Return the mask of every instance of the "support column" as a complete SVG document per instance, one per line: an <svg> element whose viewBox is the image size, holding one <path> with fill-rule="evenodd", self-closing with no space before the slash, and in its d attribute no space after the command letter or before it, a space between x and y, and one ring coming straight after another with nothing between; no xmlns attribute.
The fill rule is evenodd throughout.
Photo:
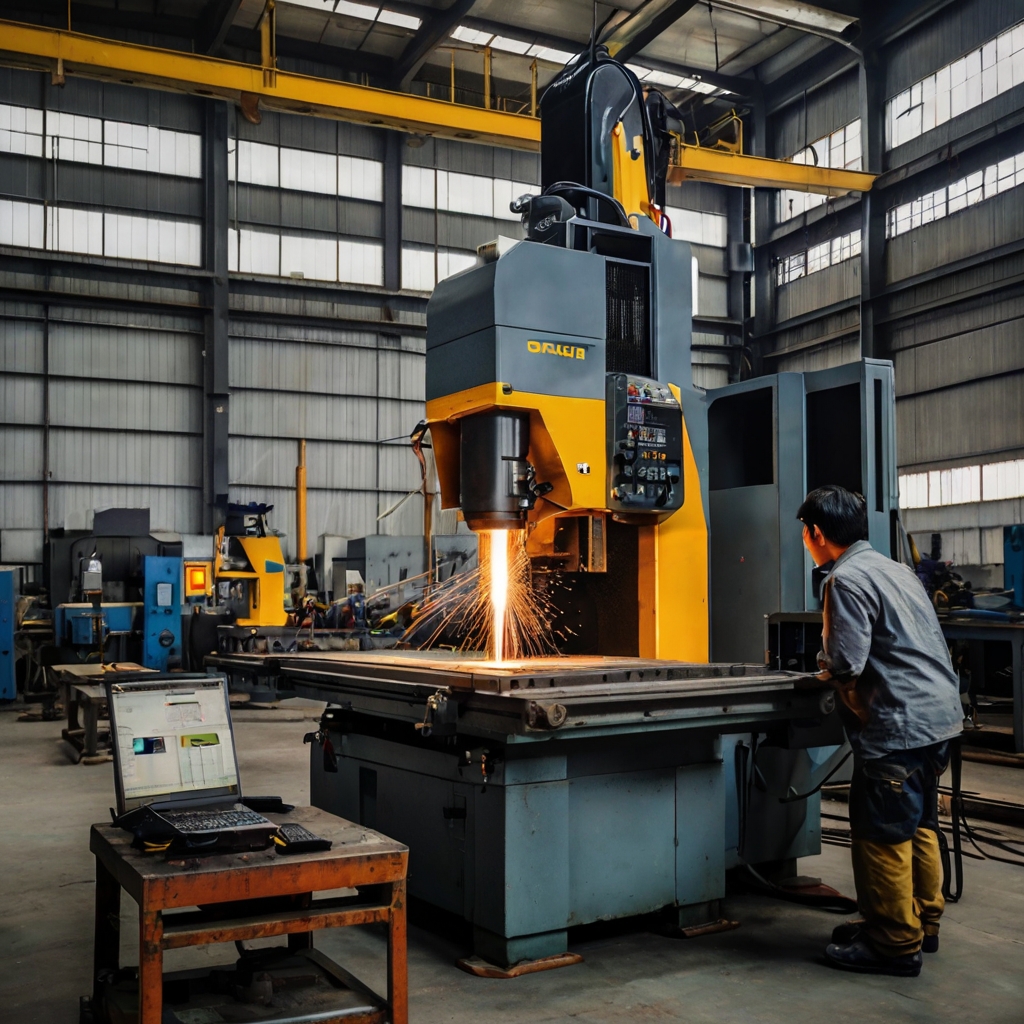
<svg viewBox="0 0 1024 1024"><path fill-rule="evenodd" d="M229 382L228 359L229 285L228 260L228 107L224 101L206 100L204 139L204 266L212 275L207 284L207 313L205 318L204 407L204 532L212 533L224 521L229 489Z"/></svg>
<svg viewBox="0 0 1024 1024"><path fill-rule="evenodd" d="M861 294L860 311L861 355L865 357L885 358L885 346L875 329L875 318L880 312L879 301L886 287L885 255L885 229L886 201L883 193L871 191L861 195ZM865 53L859 67L859 103L860 107L863 169L874 174L881 174L885 168L885 136L884 115L885 93L885 67L878 50L870 47Z"/></svg>
<svg viewBox="0 0 1024 1024"><path fill-rule="evenodd" d="M731 319L739 322L739 328L731 328L725 340L730 359L729 377L730 383L739 381L742 363L742 350L745 340L745 326L748 313L747 288L748 272L747 265L751 252L747 247L749 240L747 232L747 189L730 187L727 191L727 234L729 279L728 284L728 314Z"/></svg>
<svg viewBox="0 0 1024 1024"><path fill-rule="evenodd" d="M402 151L404 135L396 131L386 131L383 179L383 239L384 261L384 288L390 291L401 290L402 210Z"/></svg>
<svg viewBox="0 0 1024 1024"><path fill-rule="evenodd" d="M774 324L774 305L773 268L770 263L768 247L764 243L769 234L771 219L770 202L773 194L771 190L754 188L751 205L751 240L754 246L753 334L757 337L764 337ZM752 100L753 141L750 150L753 156L769 157L767 141L767 117L764 96L759 92ZM763 342L755 342L752 346L752 377L763 374Z"/></svg>

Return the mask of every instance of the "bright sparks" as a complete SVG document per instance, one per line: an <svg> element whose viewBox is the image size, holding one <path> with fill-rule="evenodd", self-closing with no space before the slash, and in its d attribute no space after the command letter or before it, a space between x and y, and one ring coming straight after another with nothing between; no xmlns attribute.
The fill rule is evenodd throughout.
<svg viewBox="0 0 1024 1024"><path fill-rule="evenodd" d="M509 587L509 540L508 531L502 530L486 531L489 551L489 597L491 609L491 641L488 647L488 655L491 660L499 662L504 660L505 650L506 613L508 605Z"/></svg>
<svg viewBox="0 0 1024 1024"><path fill-rule="evenodd" d="M505 663L558 653L552 623L558 618L558 611L549 596L551 585L535 585L530 557L526 553L526 531L486 531L479 534L479 563L477 568L451 576L447 581L431 589L404 638L410 644L420 648L450 647L458 650L486 651L488 661Z"/></svg>

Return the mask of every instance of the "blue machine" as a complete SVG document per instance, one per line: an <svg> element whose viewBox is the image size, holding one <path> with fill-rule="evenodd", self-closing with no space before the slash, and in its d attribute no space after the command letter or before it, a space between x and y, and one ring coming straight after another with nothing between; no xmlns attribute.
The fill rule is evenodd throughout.
<svg viewBox="0 0 1024 1024"><path fill-rule="evenodd" d="M142 662L145 667L165 671L172 667L180 667L182 655L182 638L181 619L183 563L181 557L145 556L144 563Z"/></svg>
<svg viewBox="0 0 1024 1024"><path fill-rule="evenodd" d="M1004 526L1004 589L1013 591L1014 604L1020 607L1024 607L1024 525Z"/></svg>
<svg viewBox="0 0 1024 1024"><path fill-rule="evenodd" d="M59 604L54 611L54 632L60 646L95 647L93 628L94 609L90 603ZM111 634L130 634L136 627L135 620L139 606L135 603L120 602L116 603L105 603L101 605L103 635L104 640Z"/></svg>
<svg viewBox="0 0 1024 1024"><path fill-rule="evenodd" d="M0 701L13 701L16 695L14 634L15 617L14 571L3 569L0 573Z"/></svg>

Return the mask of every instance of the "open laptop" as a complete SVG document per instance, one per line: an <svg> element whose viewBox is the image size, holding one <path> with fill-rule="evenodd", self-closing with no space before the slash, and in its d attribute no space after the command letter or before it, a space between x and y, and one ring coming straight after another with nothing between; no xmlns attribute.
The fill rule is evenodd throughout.
<svg viewBox="0 0 1024 1024"><path fill-rule="evenodd" d="M201 840L230 835L251 845L265 845L279 826L241 804L242 794L236 757L226 677L194 674L142 675L106 681L114 764L118 823L130 829L136 812L144 808L183 836Z"/></svg>

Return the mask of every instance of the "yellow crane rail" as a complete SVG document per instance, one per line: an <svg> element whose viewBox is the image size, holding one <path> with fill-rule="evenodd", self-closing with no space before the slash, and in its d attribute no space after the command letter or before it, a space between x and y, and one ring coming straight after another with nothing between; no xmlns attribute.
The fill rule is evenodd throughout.
<svg viewBox="0 0 1024 1024"><path fill-rule="evenodd" d="M0 20L0 64L49 71L59 83L67 75L231 100L250 116L259 108L370 124L412 133L533 151L540 148L540 120L533 117L451 103L446 101L309 76L191 53L157 48L63 30Z"/></svg>
<svg viewBox="0 0 1024 1024"><path fill-rule="evenodd" d="M774 188L822 194L837 197L853 192L866 192L871 189L875 176L865 172L830 168L746 155L714 147L681 145L676 147L675 161L669 168L668 181L677 184L685 180L696 180L719 184Z"/></svg>

